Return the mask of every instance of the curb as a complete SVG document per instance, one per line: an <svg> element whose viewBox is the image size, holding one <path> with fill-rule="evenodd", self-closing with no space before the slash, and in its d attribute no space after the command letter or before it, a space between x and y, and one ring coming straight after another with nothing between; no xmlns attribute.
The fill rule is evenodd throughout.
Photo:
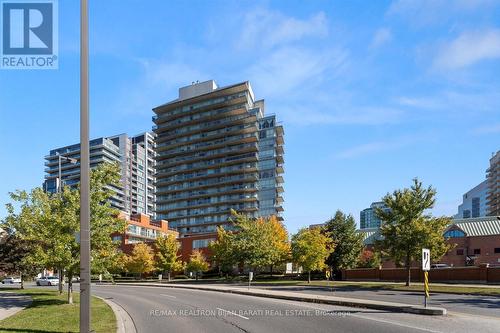
<svg viewBox="0 0 500 333"><path fill-rule="evenodd" d="M137 330L132 318L125 309L115 302L105 298L93 295L93 296L102 300L109 305L114 312L117 324L117 333L137 333Z"/></svg>
<svg viewBox="0 0 500 333"><path fill-rule="evenodd" d="M268 298L280 299L304 302L325 304L382 310L397 312L401 312L426 315L446 315L447 311L445 308L433 307L426 307L414 305L368 300L362 300L339 297L332 297L316 295L307 295L288 293L289 294L277 293L271 293L267 290L260 291L254 290L232 289L225 289L206 287L182 285L164 284L154 284L124 283L126 284L117 283L117 285L152 287L180 288L187 289L208 291L228 293Z"/></svg>

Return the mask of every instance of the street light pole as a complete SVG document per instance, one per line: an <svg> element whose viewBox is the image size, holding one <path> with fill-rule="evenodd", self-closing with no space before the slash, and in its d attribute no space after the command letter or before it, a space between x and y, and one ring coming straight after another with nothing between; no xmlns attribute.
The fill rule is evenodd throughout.
<svg viewBox="0 0 500 333"><path fill-rule="evenodd" d="M88 0L81 0L80 5L80 63L80 146L81 150L80 169L80 276L80 333L88 333L91 331L90 302L91 293L90 257L90 203L89 198L90 186L89 171L90 167L89 152L89 98L88 94L89 90L88 53Z"/></svg>

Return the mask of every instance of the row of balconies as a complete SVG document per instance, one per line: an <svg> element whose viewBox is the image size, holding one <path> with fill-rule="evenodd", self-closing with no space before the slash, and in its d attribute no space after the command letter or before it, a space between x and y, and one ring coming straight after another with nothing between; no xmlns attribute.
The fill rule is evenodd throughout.
<svg viewBox="0 0 500 333"><path fill-rule="evenodd" d="M215 177L225 174L229 175L232 174L238 174L248 172L253 172L257 171L256 163L249 163L245 164L237 164L229 166L219 168L215 169L202 169L196 172L192 172L184 173L173 172L171 176L166 177L157 182L156 184L161 184L179 181L193 179Z"/></svg>
<svg viewBox="0 0 500 333"><path fill-rule="evenodd" d="M213 120L239 114L247 113L247 104L244 99L240 99L240 102L236 101L228 107L216 109L212 109L202 112L195 113L191 115L180 117L173 120L162 122L164 123L158 123L157 129L167 130L199 123L204 122L208 120Z"/></svg>
<svg viewBox="0 0 500 333"><path fill-rule="evenodd" d="M249 133L230 136L224 136L213 140L207 141L202 141L193 144L187 141L185 145L178 146L172 149L170 149L160 152L157 156L165 157L173 155L173 156L177 155L190 153L193 152L204 151L226 146L233 144L238 144L242 143L255 142L258 140L256 133Z"/></svg>
<svg viewBox="0 0 500 333"><path fill-rule="evenodd" d="M176 137L190 135L202 131L209 131L225 127L229 125L245 124L250 123L254 123L257 129L256 120L256 116L252 115L244 114L242 115L232 116L212 121L190 126L183 127L178 129L167 132L163 132L160 136L158 134L157 143L160 143L164 141L168 141Z"/></svg>
<svg viewBox="0 0 500 333"><path fill-rule="evenodd" d="M167 177L178 172L195 171L207 168L213 169L239 163L241 164L245 163L258 162L257 153L250 151L252 152L241 155L235 155L224 158L219 158L210 160L206 160L198 162L186 164L182 164L178 165L175 168L171 167L166 169L158 168L157 169L156 179Z"/></svg>
<svg viewBox="0 0 500 333"><path fill-rule="evenodd" d="M171 110L166 111L162 111L160 107L154 110L158 114L152 117L152 121L157 124L162 122L192 114L204 112L206 110L223 107L231 103L239 102L243 101L247 102L246 92L237 92L237 93L229 95L213 98L200 102L188 105L184 105Z"/></svg>
<svg viewBox="0 0 500 333"><path fill-rule="evenodd" d="M256 133L256 125L253 123L249 123L247 124L241 124L233 126L229 126L211 131L206 131L202 133L198 132L192 135L186 136L177 137L171 140L160 143L157 146L158 151L172 148L187 144L187 143L191 144L212 140L223 137L240 134L251 133Z"/></svg>
<svg viewBox="0 0 500 333"><path fill-rule="evenodd" d="M161 204L157 205L157 209L160 211L172 212L184 209L191 209L208 207L212 207L216 205L228 204L233 203L250 202L254 202L258 200L254 193L254 195L238 195L234 198L229 198L222 200L214 202L211 201L205 202L205 200L201 200L193 202L188 201L184 201L184 203L179 202L166 204Z"/></svg>
<svg viewBox="0 0 500 333"><path fill-rule="evenodd" d="M166 194L174 192L189 190L195 190L209 187L213 187L215 184L220 185L228 185L236 183L246 182L255 183L258 179L257 174L253 173L251 174L244 174L235 176L210 179L200 182L188 182L180 183L173 185L163 186L157 186L157 190L156 195Z"/></svg>

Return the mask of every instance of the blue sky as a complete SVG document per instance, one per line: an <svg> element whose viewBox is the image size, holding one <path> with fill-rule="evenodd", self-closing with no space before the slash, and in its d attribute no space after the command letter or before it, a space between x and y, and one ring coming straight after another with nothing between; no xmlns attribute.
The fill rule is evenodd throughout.
<svg viewBox="0 0 500 333"><path fill-rule="evenodd" d="M276 114L285 126L285 221L291 232L305 225L323 222L340 209L359 218L359 211L388 192L409 185L415 176L437 188L438 194L434 215L455 214L462 194L483 180L491 153L500 148L500 2L484 0L331 1L160 1L90 0L91 84L91 137L123 133L135 134L151 128L152 107L177 97L177 88L197 80L215 79L220 86L250 80L257 98L266 98L266 112ZM79 138L79 55L79 15L78 1L59 1L59 69L43 71L0 71L0 218L6 215L3 205L8 201L7 191L41 186L44 173L43 157L52 148L77 142Z"/></svg>

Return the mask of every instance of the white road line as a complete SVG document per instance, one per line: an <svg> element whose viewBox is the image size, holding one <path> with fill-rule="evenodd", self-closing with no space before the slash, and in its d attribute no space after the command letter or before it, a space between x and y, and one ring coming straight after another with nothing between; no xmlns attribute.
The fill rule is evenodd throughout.
<svg viewBox="0 0 500 333"><path fill-rule="evenodd" d="M178 298L176 296L165 294L161 294L159 295L173 298Z"/></svg>
<svg viewBox="0 0 500 333"><path fill-rule="evenodd" d="M249 318L238 314L234 312L220 308L216 308L217 310L225 312L244 319L249 320Z"/></svg>
<svg viewBox="0 0 500 333"><path fill-rule="evenodd" d="M354 314L350 316L354 317L384 323L403 327L408 328L435 333L442 333L442 331L437 331L419 327L410 325L403 324L391 321L381 319L377 319Z"/></svg>

